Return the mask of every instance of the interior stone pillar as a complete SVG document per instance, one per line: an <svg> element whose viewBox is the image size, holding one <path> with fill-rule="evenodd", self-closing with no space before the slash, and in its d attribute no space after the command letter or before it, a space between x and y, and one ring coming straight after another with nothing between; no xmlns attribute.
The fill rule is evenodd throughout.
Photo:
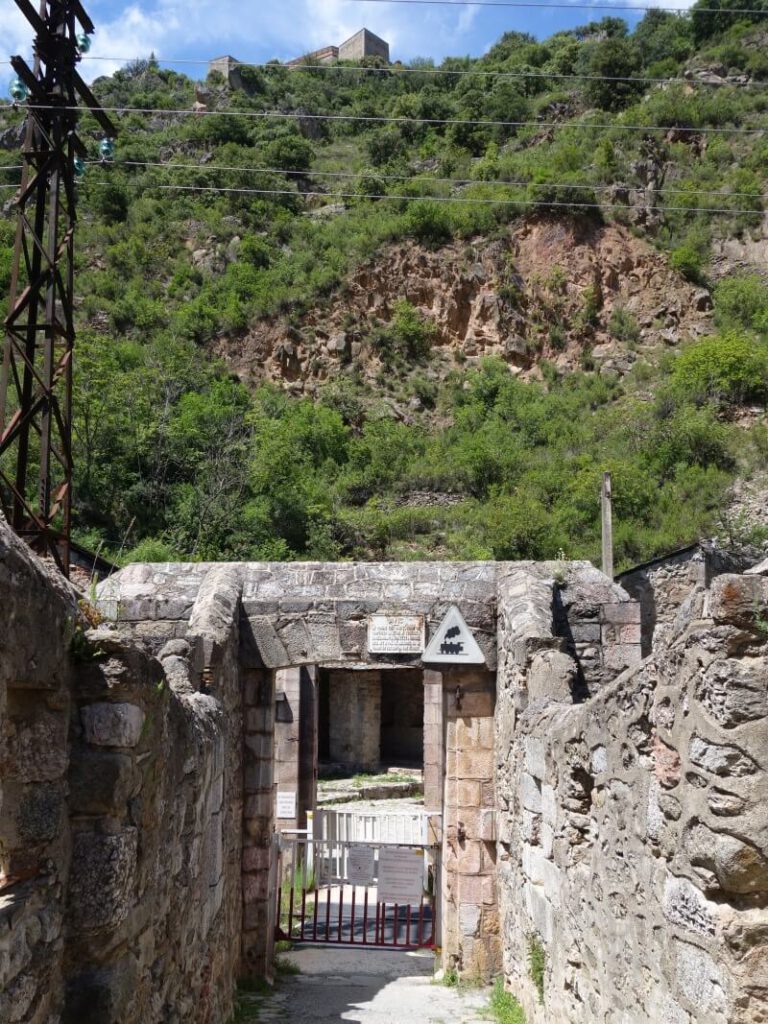
<svg viewBox="0 0 768 1024"><path fill-rule="evenodd" d="M318 708L317 671L314 666L301 668L299 692L299 751L298 774L298 819L297 828L307 828L307 813L316 811L317 793L318 727Z"/></svg>
<svg viewBox="0 0 768 1024"><path fill-rule="evenodd" d="M423 676L424 691L423 754L424 789L424 805L426 810L442 812L443 802L444 762L444 715L443 674L437 671L425 670Z"/></svg>
<svg viewBox="0 0 768 1024"><path fill-rule="evenodd" d="M295 829L301 827L298 823L300 815L298 795L299 785L300 721L301 670L298 666L279 670L275 674L275 779L276 797L275 816L277 829ZM293 813L288 815L281 811L281 796L286 797L293 796Z"/></svg>
<svg viewBox="0 0 768 1024"><path fill-rule="evenodd" d="M274 721L275 717L274 674L265 670L243 669L244 748L243 753L243 834L242 867L243 918L242 941L242 974L271 978L273 961L276 876L276 858L273 851L274 815Z"/></svg>
<svg viewBox="0 0 768 1024"><path fill-rule="evenodd" d="M351 770L376 771L380 763L381 697L381 671L365 671L341 670L329 672L329 741L331 762L343 765Z"/></svg>

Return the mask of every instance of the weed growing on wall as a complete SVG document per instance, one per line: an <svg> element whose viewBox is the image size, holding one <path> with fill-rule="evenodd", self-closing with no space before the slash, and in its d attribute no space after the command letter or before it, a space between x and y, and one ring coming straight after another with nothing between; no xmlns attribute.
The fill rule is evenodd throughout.
<svg viewBox="0 0 768 1024"><path fill-rule="evenodd" d="M526 1019L523 1009L511 993L504 991L503 978L496 978L488 1007L490 1018L498 1024L526 1024Z"/></svg>
<svg viewBox="0 0 768 1024"><path fill-rule="evenodd" d="M540 1004L544 1002L545 979L546 967L546 953L540 939L534 934L530 934L528 938L527 946L528 964L529 975L537 990Z"/></svg>

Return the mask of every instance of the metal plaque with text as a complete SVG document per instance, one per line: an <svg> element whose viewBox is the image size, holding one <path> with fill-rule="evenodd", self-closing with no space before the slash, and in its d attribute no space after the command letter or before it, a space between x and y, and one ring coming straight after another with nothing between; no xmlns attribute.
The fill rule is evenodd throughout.
<svg viewBox="0 0 768 1024"><path fill-rule="evenodd" d="M423 652L425 644L425 620L423 615L371 615L368 621L368 653L388 653L419 654Z"/></svg>

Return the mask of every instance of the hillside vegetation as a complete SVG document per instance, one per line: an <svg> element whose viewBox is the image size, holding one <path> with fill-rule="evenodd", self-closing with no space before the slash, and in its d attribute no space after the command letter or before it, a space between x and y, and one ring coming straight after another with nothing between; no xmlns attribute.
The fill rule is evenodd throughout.
<svg viewBox="0 0 768 1024"><path fill-rule="evenodd" d="M599 556L599 477L613 471L618 564L625 565L739 523L724 523L730 484L763 468L768 457L768 220L768 16L694 10L688 17L649 11L633 33L612 17L541 41L510 31L485 56L386 68L243 68L244 90L214 78L201 87L149 59L94 83L102 104L122 110L116 161L88 167L80 192L75 430L76 536L116 557L136 559L529 558ZM493 338L470 343L438 309L453 293L434 265L459 282L482 280L482 301L493 306ZM678 310L642 306L649 287L627 290L633 263L604 269L606 246L627 251ZM556 229L562 242L558 262L521 270L524 239ZM4 111L0 128L0 179L15 182L20 112ZM10 203L0 224L0 292L9 287L13 222ZM580 245L593 254L587 271L577 273L568 255ZM82 125L96 152L99 133L86 117ZM428 294L417 279L424 267L433 275ZM766 0L749 0L750 11L768 10ZM191 115L197 94L208 112Z"/></svg>

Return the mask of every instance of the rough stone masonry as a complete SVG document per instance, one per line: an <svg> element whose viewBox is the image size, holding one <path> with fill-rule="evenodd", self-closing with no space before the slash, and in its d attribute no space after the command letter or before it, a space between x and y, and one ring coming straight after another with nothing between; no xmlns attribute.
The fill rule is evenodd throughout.
<svg viewBox="0 0 768 1024"><path fill-rule="evenodd" d="M768 802L768 581L760 576L723 576L693 591L659 646L641 662L639 604L587 563L248 564L140 565L127 568L99 588L99 624L92 609L24 547L0 520L0 715L0 871L0 1019L26 1024L228 1022L237 977L270 974L274 925L275 772L290 760L286 744L275 740L276 704L294 699L288 673L301 671L304 691L324 669L348 688L361 678L355 715L374 715L381 694L371 683L393 670L423 673L425 800L443 815L440 899L443 959L468 977L501 974L525 1005L529 1024L568 1022L742 1024L768 1021ZM429 637L452 604L458 606L483 652L486 665L468 668L422 664L420 655L374 655L367 650L366 620L379 613L424 616Z"/></svg>

